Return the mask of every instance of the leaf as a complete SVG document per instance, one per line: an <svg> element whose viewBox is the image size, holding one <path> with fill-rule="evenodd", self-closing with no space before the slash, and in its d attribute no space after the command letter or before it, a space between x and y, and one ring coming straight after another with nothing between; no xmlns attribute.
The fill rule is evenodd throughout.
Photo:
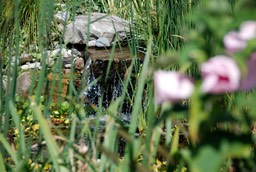
<svg viewBox="0 0 256 172"><path fill-rule="evenodd" d="M222 165L226 158L235 158L237 157L242 158L246 158L250 157L251 149L251 142L250 135L242 135L238 136L232 133L222 132L224 131L219 131L212 134L208 134L204 139L201 144L197 145L197 147L193 149L189 150L184 150L180 152L186 161L187 160L192 172L213 172L220 171Z"/></svg>
<svg viewBox="0 0 256 172"><path fill-rule="evenodd" d="M61 108L61 112L64 113L68 111L70 107L70 105L67 101L63 101L65 102L62 102L60 108Z"/></svg>
<svg viewBox="0 0 256 172"><path fill-rule="evenodd" d="M39 128L39 124L34 124L32 127L33 131L37 131Z"/></svg>
<svg viewBox="0 0 256 172"><path fill-rule="evenodd" d="M214 172L219 171L222 161L221 154L219 151L214 149L213 147L209 146L205 146L201 148L199 153L192 161L191 167L192 171L197 172L206 172L204 171L210 172Z"/></svg>

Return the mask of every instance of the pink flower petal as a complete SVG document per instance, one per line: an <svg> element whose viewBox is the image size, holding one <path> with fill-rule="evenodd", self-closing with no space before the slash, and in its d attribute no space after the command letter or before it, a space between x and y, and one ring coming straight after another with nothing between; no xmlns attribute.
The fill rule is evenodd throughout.
<svg viewBox="0 0 256 172"><path fill-rule="evenodd" d="M228 57L223 55L219 55L212 58L206 62L201 65L201 74L203 79L202 88L202 92L207 93L219 94L220 93L231 92L237 90L239 86L240 76L240 72L239 68L234 60Z"/></svg>
<svg viewBox="0 0 256 172"><path fill-rule="evenodd" d="M247 21L243 23L242 23L240 27L239 33L239 37L244 40L247 41L251 39L252 39L256 38L256 21Z"/></svg>
<svg viewBox="0 0 256 172"><path fill-rule="evenodd" d="M256 37L256 21L246 21L240 25L240 28L238 32L234 31L232 31L228 33L224 36L223 42L227 52L232 53L236 52L241 51L246 47L247 43L248 40L255 39Z"/></svg>
<svg viewBox="0 0 256 172"><path fill-rule="evenodd" d="M246 46L246 41L241 38L239 33L237 32L232 31L228 33L224 36L224 45L226 49L226 51L231 53L243 50Z"/></svg>
<svg viewBox="0 0 256 172"><path fill-rule="evenodd" d="M159 104L160 104L167 101L173 102L178 101L182 99L186 99L190 97L194 89L194 86L192 82L188 77L184 76L177 72L173 71L156 71L154 74L154 82L155 98L155 102Z"/></svg>

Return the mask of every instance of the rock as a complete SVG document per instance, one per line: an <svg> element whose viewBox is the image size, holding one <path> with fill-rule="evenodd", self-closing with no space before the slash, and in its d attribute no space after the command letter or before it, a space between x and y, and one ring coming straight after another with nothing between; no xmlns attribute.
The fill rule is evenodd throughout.
<svg viewBox="0 0 256 172"><path fill-rule="evenodd" d="M79 57L80 58L75 58L74 61L74 69L79 70L83 70L85 66L85 63L83 58Z"/></svg>
<svg viewBox="0 0 256 172"><path fill-rule="evenodd" d="M39 51L39 47L34 45L29 45L29 49L30 51L34 51L38 52Z"/></svg>
<svg viewBox="0 0 256 172"><path fill-rule="evenodd" d="M71 50L72 54L72 55L82 57L85 55L83 53L74 48Z"/></svg>
<svg viewBox="0 0 256 172"><path fill-rule="evenodd" d="M64 30L64 25L63 24L59 24L58 23L57 28L59 32L63 32Z"/></svg>
<svg viewBox="0 0 256 172"><path fill-rule="evenodd" d="M71 70L69 69L63 69L63 74L65 74L66 75L71 73Z"/></svg>
<svg viewBox="0 0 256 172"><path fill-rule="evenodd" d="M7 91L7 76L2 76L3 80L2 78L2 85L4 93Z"/></svg>
<svg viewBox="0 0 256 172"><path fill-rule="evenodd" d="M55 63L55 58L51 57L46 57L46 65L49 67L53 67Z"/></svg>
<svg viewBox="0 0 256 172"><path fill-rule="evenodd" d="M60 49L64 46L62 45L60 45L59 42L54 42L54 50Z"/></svg>
<svg viewBox="0 0 256 172"><path fill-rule="evenodd" d="M68 92L69 77L71 76L67 75L69 76L63 76L63 78L59 79L59 73L50 73L47 75L47 79L49 83L49 87L51 90L52 95L51 93L50 95L52 98L52 102L57 102L58 98L62 97L60 98L63 100L64 100L64 96L66 96ZM58 84L54 83L55 82L60 83L61 81L62 86L62 90L59 90ZM53 84L55 85L52 85Z"/></svg>
<svg viewBox="0 0 256 172"><path fill-rule="evenodd" d="M47 50L43 52L46 57L50 57L51 55L51 51L49 50Z"/></svg>
<svg viewBox="0 0 256 172"><path fill-rule="evenodd" d="M71 57L72 55L72 50L68 50L67 53L68 57Z"/></svg>
<svg viewBox="0 0 256 172"><path fill-rule="evenodd" d="M36 62L34 63L30 63L22 65L21 68L22 70L35 69L35 68L40 69L41 65L40 66L40 62Z"/></svg>
<svg viewBox="0 0 256 172"><path fill-rule="evenodd" d="M96 78L100 77L100 76L104 78L106 74L109 63L111 58L110 59L111 50L105 49L89 49L90 56L92 68L92 71L95 77ZM130 64L132 60L132 56L129 47L122 47L121 49L116 47L112 59L109 75L115 75L118 73L120 76L122 78L126 72L127 68ZM138 52L138 61L143 61L144 54Z"/></svg>
<svg viewBox="0 0 256 172"><path fill-rule="evenodd" d="M59 48L57 49L56 49L51 52L51 56L55 56L60 55L64 58L67 58L71 56L71 50L70 53L67 49L63 48L61 48L63 49Z"/></svg>
<svg viewBox="0 0 256 172"><path fill-rule="evenodd" d="M52 44L55 50L56 49L58 48L56 47L61 47L61 45L59 45L59 41L56 40L52 42Z"/></svg>
<svg viewBox="0 0 256 172"><path fill-rule="evenodd" d="M63 23L67 22L70 16L69 12L58 11L55 15L54 13L54 17L58 22Z"/></svg>
<svg viewBox="0 0 256 172"><path fill-rule="evenodd" d="M21 54L21 55L18 60L20 65L27 64L25 63L32 62L33 58L32 59L32 55L25 53Z"/></svg>
<svg viewBox="0 0 256 172"><path fill-rule="evenodd" d="M66 65L69 65L70 68L71 64L71 58L63 58L62 61L62 66L65 66L66 68Z"/></svg>
<svg viewBox="0 0 256 172"><path fill-rule="evenodd" d="M52 57L57 55L60 54L60 49L56 49L52 51L50 55Z"/></svg>
<svg viewBox="0 0 256 172"><path fill-rule="evenodd" d="M22 73L17 77L16 84L17 84L16 86L16 90L17 94L23 96L23 97L27 97L29 94L29 90L32 82L31 77L31 75L29 71L27 71Z"/></svg>
<svg viewBox="0 0 256 172"><path fill-rule="evenodd" d="M110 47L110 43L108 39L105 37L100 37L100 38L96 40L95 46L98 47Z"/></svg>
<svg viewBox="0 0 256 172"><path fill-rule="evenodd" d="M85 65L84 59L80 57L76 57L73 62L74 62L74 69L77 70L83 70ZM65 69L71 68L71 62L72 64L71 59L72 58L64 58L66 59L62 59L62 65L63 65Z"/></svg>
<svg viewBox="0 0 256 172"><path fill-rule="evenodd" d="M67 69L70 69L71 68L71 64L66 64L63 66Z"/></svg>
<svg viewBox="0 0 256 172"><path fill-rule="evenodd" d="M77 16L73 22L67 25L66 30L64 37L64 40L67 45L68 43L75 44L87 44L87 36L89 36L89 41L91 41L99 39L100 37L104 37L108 39L109 43L113 42L116 34L118 34L118 38L120 42L126 38L126 29L128 25L128 22L116 16L104 14L105 13L91 13L90 20L90 24L88 24L88 15L81 15ZM90 25L90 33L87 33L88 29L88 25ZM90 43L89 46L93 46L95 44Z"/></svg>
<svg viewBox="0 0 256 172"><path fill-rule="evenodd" d="M96 46L96 40L92 40L88 42L88 46L91 47Z"/></svg>
<svg viewBox="0 0 256 172"><path fill-rule="evenodd" d="M61 54L63 58L67 58L70 57L68 51L66 49L62 49ZM71 55L71 54L70 53L70 55Z"/></svg>

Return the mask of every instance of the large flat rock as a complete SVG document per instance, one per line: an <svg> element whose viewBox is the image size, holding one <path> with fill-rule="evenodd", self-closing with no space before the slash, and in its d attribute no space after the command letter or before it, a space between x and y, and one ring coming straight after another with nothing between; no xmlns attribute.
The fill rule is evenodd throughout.
<svg viewBox="0 0 256 172"><path fill-rule="evenodd" d="M118 17L113 15L109 15L102 13L92 13L89 15L80 15L75 17L74 21L67 25L66 27L66 31L64 36L64 40L66 44L87 44L90 46L95 46L96 42L96 40L103 37L103 38L107 38L109 43L112 43L115 38L116 38L120 41L124 40L126 37L126 32L128 24L128 22ZM87 38L89 38L89 43L87 42ZM90 28L88 31L88 27Z"/></svg>

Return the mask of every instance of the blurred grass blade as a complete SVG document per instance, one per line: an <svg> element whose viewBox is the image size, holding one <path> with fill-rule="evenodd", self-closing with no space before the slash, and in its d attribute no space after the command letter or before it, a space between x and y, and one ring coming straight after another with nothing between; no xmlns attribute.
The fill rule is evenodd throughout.
<svg viewBox="0 0 256 172"><path fill-rule="evenodd" d="M116 42L114 42L114 44L112 46L111 52L108 58L108 62L109 60L107 67L105 78L105 81L106 83L110 70L113 60L116 47Z"/></svg>
<svg viewBox="0 0 256 172"><path fill-rule="evenodd" d="M150 147L152 134L154 127L154 121L155 117L154 110L153 90L153 84L151 83L148 88L148 94L149 102L147 110L147 121L146 136L145 145L145 149L143 153L143 161L142 163L144 167L148 167L150 164L149 165L150 158L149 153L150 155Z"/></svg>
<svg viewBox="0 0 256 172"><path fill-rule="evenodd" d="M207 115L205 111L202 110L202 105L203 107L202 101L200 101L200 88L201 87L197 86L191 98L191 105L189 111L189 128L191 140L194 145L199 139L199 136L200 126L203 121L207 119Z"/></svg>
<svg viewBox="0 0 256 172"><path fill-rule="evenodd" d="M140 75L140 76L138 80L138 88L136 92L136 95L133 109L132 114L129 131L130 134L134 134L136 130L138 117L140 111L142 107L142 103L141 105L143 94L144 88L146 77L147 77L148 67L150 61L151 51L152 43L152 39L150 39L148 43L147 50L144 60L142 69Z"/></svg>
<svg viewBox="0 0 256 172"><path fill-rule="evenodd" d="M18 155L21 159L23 155L24 156L25 156L27 160L28 153L27 155L26 152L26 148L24 132L24 128L22 128L20 118L17 113L13 101L10 100L9 103L10 112L12 116L13 121L14 121L16 127L17 127L19 134L19 138L18 136L19 142L19 144Z"/></svg>
<svg viewBox="0 0 256 172"><path fill-rule="evenodd" d="M1 152L0 153L0 171L2 172L6 172L5 165Z"/></svg>
<svg viewBox="0 0 256 172"><path fill-rule="evenodd" d="M160 140L161 137L163 124L157 124L159 125L155 127L153 131L150 143L151 143L150 146L151 146L150 148L150 152L151 154L150 155L149 164L152 165L156 159L158 148L158 147Z"/></svg>
<svg viewBox="0 0 256 172"><path fill-rule="evenodd" d="M115 160L115 157L109 158L111 157L107 157L112 153L110 152L114 152L115 148L115 145L117 137L117 130L115 126L114 128L115 123L114 122L114 118L110 116L109 115L107 119L108 123L106 127L106 130L104 138L103 146L102 149L107 148L107 151L103 152L101 159L101 163L100 172L108 171L108 166L113 168L113 167L117 166L114 164L118 162L116 158ZM116 108L114 109L117 109L113 111L115 111L118 109ZM113 103L115 103L114 101ZM110 153L107 153L108 152Z"/></svg>
<svg viewBox="0 0 256 172"><path fill-rule="evenodd" d="M171 149L171 153L170 151L171 155L173 155L178 152L179 140L180 130L181 129L177 126L175 130L174 135L172 140Z"/></svg>
<svg viewBox="0 0 256 172"><path fill-rule="evenodd" d="M45 139L48 150L51 158L53 162L54 168L56 171L60 171L62 172L69 171L58 163L62 163L62 161L59 156L59 148L52 134L51 133L49 126L46 120L43 116L39 108L36 104L34 100L30 100L32 101L31 106L32 111L33 111L35 116L39 123L40 127L40 129Z"/></svg>
<svg viewBox="0 0 256 172"><path fill-rule="evenodd" d="M0 140L2 143L2 144L6 150L12 158L15 164L19 163L18 162L18 156L15 150L13 150L11 146L5 138L3 134L0 133Z"/></svg>

